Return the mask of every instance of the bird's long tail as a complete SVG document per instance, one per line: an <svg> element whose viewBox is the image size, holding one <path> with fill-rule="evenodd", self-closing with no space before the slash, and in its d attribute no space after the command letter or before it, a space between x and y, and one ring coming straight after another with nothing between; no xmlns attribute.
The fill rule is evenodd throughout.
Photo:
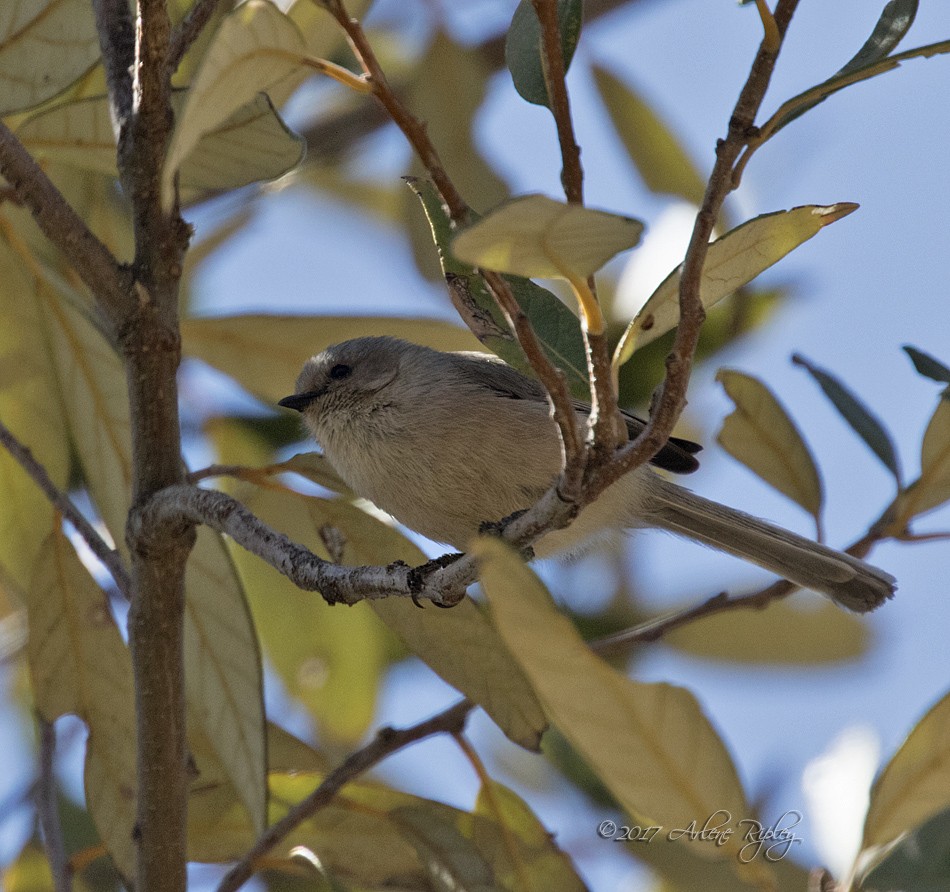
<svg viewBox="0 0 950 892"><path fill-rule="evenodd" d="M655 478L657 485L649 487L649 495L640 509L646 524L688 537L751 562L800 586L826 595L845 608L858 612L867 612L881 605L895 591L895 579L890 575L856 558L814 542L754 517L703 498L669 481Z"/></svg>

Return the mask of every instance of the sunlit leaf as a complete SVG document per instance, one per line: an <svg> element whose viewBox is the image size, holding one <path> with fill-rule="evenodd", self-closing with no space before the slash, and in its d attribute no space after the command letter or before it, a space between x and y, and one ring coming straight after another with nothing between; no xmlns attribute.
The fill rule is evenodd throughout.
<svg viewBox="0 0 950 892"><path fill-rule="evenodd" d="M240 109L255 100L258 94L266 91L297 71L307 51L303 37L293 21L267 0L249 0L226 17L218 29L191 87L173 132L163 171L163 200L167 203L171 201L174 177L188 155L194 150L202 136L214 130Z"/></svg>
<svg viewBox="0 0 950 892"><path fill-rule="evenodd" d="M95 63L99 56L99 43L92 7L84 0L19 0L0 4L0 115L35 106L61 92Z"/></svg>
<svg viewBox="0 0 950 892"><path fill-rule="evenodd" d="M550 106L549 98L543 70L541 28L531 0L521 0L515 12L507 34L505 48L505 59L516 90L528 102L539 105ZM557 0L558 21L565 72L569 66L579 39L583 16L583 0Z"/></svg>
<svg viewBox="0 0 950 892"><path fill-rule="evenodd" d="M823 500L823 489L816 465L799 431L775 397L761 381L737 371L721 369L716 376L737 407L725 420L717 440L726 451L768 483L808 511L819 523Z"/></svg>
<svg viewBox="0 0 950 892"><path fill-rule="evenodd" d="M924 513L950 500L950 394L943 394L925 432L921 450L921 475L900 496L897 503L897 512L900 516L908 518Z"/></svg>
<svg viewBox="0 0 950 892"><path fill-rule="evenodd" d="M407 179L408 185L419 198L426 213L452 300L460 315L482 344L514 367L527 374L533 375L524 353L514 337L498 305L473 267L457 259L452 252L451 244L454 234L450 220L432 183L422 179ZM565 373L572 393L579 399L589 398L584 342L578 318L567 306L550 292L524 277L505 276L516 300L529 319L548 358Z"/></svg>
<svg viewBox="0 0 950 892"><path fill-rule="evenodd" d="M868 39L855 56L830 78L801 97L796 97L788 102L789 110L777 120L771 132L776 132L798 117L825 100L828 96L853 82L849 77L869 68L885 59L904 37L914 21L920 0L889 0ZM805 101L801 101L803 97L815 94Z"/></svg>
<svg viewBox="0 0 950 892"><path fill-rule="evenodd" d="M266 816L266 749L261 660L255 631L241 584L221 536L206 527L198 527L198 540L186 567L185 654L186 696L190 715L203 729L225 771L239 793L258 832L263 829Z"/></svg>
<svg viewBox="0 0 950 892"><path fill-rule="evenodd" d="M785 600L771 603L766 610L750 610L716 614L697 620L672 631L663 638L666 643L691 655L732 663L775 665L810 665L835 663L857 659L869 651L871 635L868 624L825 601L805 607Z"/></svg>
<svg viewBox="0 0 950 892"><path fill-rule="evenodd" d="M274 109L266 95L260 94L203 135L183 162L179 174L180 187L193 192L237 188L252 182L273 179L285 173L299 162L303 153L303 140L291 132ZM91 170L113 177L117 176L115 140L107 97L101 96L59 105L40 112L27 120L17 129L17 135L37 158L47 158L84 170ZM179 107L186 94L177 93Z"/></svg>
<svg viewBox="0 0 950 892"><path fill-rule="evenodd" d="M573 892L586 889L568 855L557 847L553 836L531 810L525 801L509 788L495 781L489 781L482 784L476 801L474 814L488 817L491 821L474 824L472 836L481 851L486 853L500 884L505 888L517 888L526 881L528 888L534 892Z"/></svg>
<svg viewBox="0 0 950 892"><path fill-rule="evenodd" d="M62 533L58 529L47 538L37 562L28 605L30 633L28 655L37 708L48 722L68 713L78 715L89 727L85 772L86 801L100 835L124 875L134 877L135 857L132 830L135 820L136 763L135 758L135 716L130 657L110 611L107 598L89 574Z"/></svg>
<svg viewBox="0 0 950 892"><path fill-rule="evenodd" d="M852 203L839 203L829 206L809 205L759 216L730 231L710 245L704 265L700 287L700 300L707 309L736 291L828 225L853 212L858 206ZM676 326L679 320L679 292L682 266L673 270L650 297L627 328L615 352L615 364L619 365L627 361L637 349L651 342Z"/></svg>
<svg viewBox="0 0 950 892"><path fill-rule="evenodd" d="M478 349L478 341L466 330L442 321L405 318L242 315L185 319L182 323L183 350L186 354L201 359L232 376L249 391L272 405L293 391L295 381L306 359L331 345L352 338L371 335L392 335L443 350Z"/></svg>
<svg viewBox="0 0 950 892"><path fill-rule="evenodd" d="M950 736L950 693L938 701L916 725L874 783L864 830L862 849L886 845L950 806L950 749L945 745Z"/></svg>
<svg viewBox="0 0 950 892"><path fill-rule="evenodd" d="M538 193L519 197L503 204L457 235L452 243L452 253L462 261L487 269L529 277L586 279L616 254L638 244L644 225L637 219L560 202Z"/></svg>
<svg viewBox="0 0 950 892"><path fill-rule="evenodd" d="M842 416L892 474L900 489L901 483L901 475L898 457L892 440L882 424L861 401L834 376L810 362L799 354L792 357L794 363L805 368L817 382L825 394Z"/></svg>
<svg viewBox="0 0 950 892"><path fill-rule="evenodd" d="M202 137L181 166L180 186L196 191L233 189L254 182L271 180L281 176L299 163L304 155L304 140L289 129L276 111L267 95L259 94L252 102L240 108L226 120Z"/></svg>
<svg viewBox="0 0 950 892"><path fill-rule="evenodd" d="M481 581L489 600L492 617L501 635L531 681L553 723L588 762L621 805L638 820L675 830L723 810L734 816L748 814L748 805L728 752L690 691L663 683L642 683L626 678L593 654L568 619L559 612L542 584L511 548L498 540L483 538L476 545ZM696 846L697 851L711 858L734 858L741 844L733 837L721 848Z"/></svg>
<svg viewBox="0 0 950 892"><path fill-rule="evenodd" d="M22 443L28 446L58 487L64 487L67 481L69 458L68 444L55 375L52 368L41 310L32 295L36 283L27 273L21 259L13 254L3 238L6 220L0 216L0 419ZM0 449L0 567L21 591L27 590L31 581L34 561L43 540L53 526L53 508L26 473L6 449Z"/></svg>
<svg viewBox="0 0 950 892"><path fill-rule="evenodd" d="M919 374L941 383L950 384L950 369L934 357L910 345L905 345L903 348L910 358Z"/></svg>
<svg viewBox="0 0 950 892"><path fill-rule="evenodd" d="M701 204L705 190L705 180L675 135L651 107L629 86L602 67L595 65L593 71L596 85L614 126L643 181L653 192L680 196L697 207Z"/></svg>

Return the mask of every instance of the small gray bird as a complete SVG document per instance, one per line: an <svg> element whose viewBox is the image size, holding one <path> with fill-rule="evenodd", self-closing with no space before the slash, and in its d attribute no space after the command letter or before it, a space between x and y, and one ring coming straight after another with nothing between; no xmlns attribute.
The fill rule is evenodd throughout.
<svg viewBox="0 0 950 892"><path fill-rule="evenodd" d="M446 353L390 337L363 337L332 346L307 361L298 378L295 393L278 404L299 411L327 458L349 486L414 531L464 551L485 522L495 522L534 504L550 486L560 470L561 457L558 433L542 386L491 355L479 353ZM570 527L548 533L533 546L538 557L577 550L611 529L652 527L671 531L747 560L801 586L825 594L844 607L859 612L871 611L894 593L895 578L871 565L741 512L695 495L643 466L612 484L596 501L584 508ZM701 447L672 437L652 462L669 471L688 472L699 466L693 455ZM643 420L624 414L632 438L645 426ZM578 415L583 421L590 408L578 402Z"/></svg>

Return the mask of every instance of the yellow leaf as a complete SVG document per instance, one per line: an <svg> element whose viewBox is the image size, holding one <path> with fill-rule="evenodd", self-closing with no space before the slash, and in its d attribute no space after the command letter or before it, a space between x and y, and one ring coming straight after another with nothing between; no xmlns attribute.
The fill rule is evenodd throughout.
<svg viewBox="0 0 950 892"><path fill-rule="evenodd" d="M197 543L188 561L186 572L186 606L184 626L186 696L190 715L202 728L216 756L247 809L258 832L263 830L266 814L266 749L261 658L255 630L241 584L222 537L206 527L199 527Z"/></svg>
<svg viewBox="0 0 950 892"><path fill-rule="evenodd" d="M62 406L90 494L118 549L126 554L125 535L126 518L131 499L131 451L130 416L124 368L117 354L79 306L81 298L70 294L66 283L57 283L51 273L47 281L38 283L37 294L47 322L55 372L58 382Z"/></svg>
<svg viewBox="0 0 950 892"><path fill-rule="evenodd" d="M201 136L182 164L179 173L180 186L189 192L237 188L252 182L273 179L285 173L300 161L303 151L302 140L287 129L266 95L259 94ZM49 159L83 170L91 170L112 177L117 176L115 140L108 97L100 96L73 102L60 104L38 113L24 121L17 130L17 135L35 157ZM175 106L182 107L186 93L175 93Z"/></svg>
<svg viewBox="0 0 950 892"><path fill-rule="evenodd" d="M392 335L443 350L479 350L481 345L468 330L439 320L398 318L243 315L187 319L182 322L183 349L185 353L202 360L232 376L247 390L272 404L293 391L295 381L306 359L331 345L352 338L371 335Z"/></svg>
<svg viewBox="0 0 950 892"><path fill-rule="evenodd" d="M607 109L613 124L644 182L654 192L679 195L697 207L701 204L705 189L705 180L672 132L651 107L626 84L602 67L594 65L593 72L598 92Z"/></svg>
<svg viewBox="0 0 950 892"><path fill-rule="evenodd" d="M467 598L451 609L416 608L409 599L390 598L369 602L372 609L403 642L441 677L476 703L482 706L510 739L530 750L538 750L541 735L547 725L543 712L526 679L478 605ZM344 501L310 499L308 503L315 527L327 522L340 530L345 538L344 563L354 565L385 564L399 559L412 566L425 562L425 555L397 531Z"/></svg>
<svg viewBox="0 0 950 892"><path fill-rule="evenodd" d="M460 233L452 242L452 252L461 261L487 269L529 277L585 279L599 269L616 254L637 245L644 225L635 219L561 202L539 194L517 197L503 204Z"/></svg>
<svg viewBox="0 0 950 892"><path fill-rule="evenodd" d="M622 806L640 823L645 822L670 830L686 828L694 821L700 829L709 817L725 811L734 824L750 814L743 791L726 748L689 691L664 683L643 684L626 678L593 654L569 620L558 611L544 586L511 549L497 539L479 539L474 549L479 561L481 579L497 629L530 680L551 719L594 770ZM736 833L720 848L698 839L694 850L710 858L736 856L743 842ZM734 859L736 869L743 867Z"/></svg>
<svg viewBox="0 0 950 892"><path fill-rule="evenodd" d="M100 54L98 37L92 7L84 0L19 0L0 4L0 115L37 105L61 92L94 64Z"/></svg>
<svg viewBox="0 0 950 892"><path fill-rule="evenodd" d="M663 638L667 644L699 657L739 663L756 663L768 665L810 665L853 660L867 653L870 645L870 630L865 622L825 601L813 602L803 605L784 600L771 603L766 610L735 611L708 616L674 630Z"/></svg>
<svg viewBox="0 0 950 892"><path fill-rule="evenodd" d="M135 719L131 660L114 621L106 597L79 560L63 533L57 529L46 539L37 563L28 603L29 635L28 656L37 708L49 722L67 713L79 715L89 727L85 769L85 790L88 807L100 835L120 869L128 878L135 875L135 854L132 834L136 809Z"/></svg>
<svg viewBox="0 0 950 892"><path fill-rule="evenodd" d="M267 0L248 0L225 18L215 35L192 84L171 138L162 178L163 201L167 204L171 201L175 174L203 136L213 131L234 113L296 72L306 54L304 38L293 21Z"/></svg>
<svg viewBox="0 0 950 892"><path fill-rule="evenodd" d="M54 880L48 859L42 847L37 842L29 842L21 851L14 861L5 868L1 881L3 892L55 892Z"/></svg>
<svg viewBox="0 0 950 892"><path fill-rule="evenodd" d="M840 203L829 206L809 205L760 216L735 228L711 244L704 264L700 286L700 300L707 309L736 291L828 225L853 212L859 206L852 203ZM679 322L679 291L682 266L673 270L650 297L628 327L615 351L615 365L622 365L639 349L674 328Z"/></svg>
<svg viewBox="0 0 950 892"><path fill-rule="evenodd" d="M946 745L950 738L950 693L933 706L910 733L873 785L861 849L886 846L905 832L913 830L928 819L950 806L950 748Z"/></svg>
<svg viewBox="0 0 950 892"><path fill-rule="evenodd" d="M385 631L377 619L365 605L343 610L328 606L317 592L303 592L267 564L237 547L231 549L245 585L256 625L268 661L281 678L289 694L299 700L315 718L322 739L351 746L364 735L373 718L381 675L389 648ZM305 497L286 491L244 488L243 500L263 521L326 557Z"/></svg>
<svg viewBox="0 0 950 892"><path fill-rule="evenodd" d="M472 838L491 864L497 880L505 888L524 890L524 892L581 892L587 888L577 874L569 856L556 846L555 839L523 800L511 789L492 780L482 783L476 802L474 814L491 820L473 822Z"/></svg>
<svg viewBox="0 0 950 892"><path fill-rule="evenodd" d="M22 443L29 447L58 487L65 487L68 476L69 450L56 379L51 362L42 315L33 297L34 281L24 270L22 261L10 251L6 238L8 224L4 216L0 216L0 419ZM43 540L53 526L53 508L28 475L5 449L0 448L0 565L13 584L22 591L29 587L35 559Z"/></svg>
<svg viewBox="0 0 950 892"><path fill-rule="evenodd" d="M921 475L898 497L896 509L899 516L908 519L933 509L950 500L950 397L944 395L940 400L925 432L921 453Z"/></svg>
<svg viewBox="0 0 950 892"><path fill-rule="evenodd" d="M724 449L764 480L809 512L819 524L823 498L823 489L814 461L800 433L776 398L759 380L736 371L721 369L716 376L737 408L726 418L717 440Z"/></svg>

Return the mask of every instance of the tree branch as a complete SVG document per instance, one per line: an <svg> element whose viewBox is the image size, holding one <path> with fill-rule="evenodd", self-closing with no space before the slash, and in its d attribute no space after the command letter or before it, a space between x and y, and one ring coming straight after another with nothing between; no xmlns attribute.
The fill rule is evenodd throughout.
<svg viewBox="0 0 950 892"><path fill-rule="evenodd" d="M119 553L109 547L105 541L69 498L56 486L43 466L37 461L28 447L21 443L5 424L0 420L0 443L13 457L33 480L46 497L61 515L71 523L87 544L90 549L109 571L122 594L128 599L131 594L131 583L128 571Z"/></svg>
<svg viewBox="0 0 950 892"><path fill-rule="evenodd" d="M39 228L55 247L60 250L98 301L111 324L116 328L131 307L132 278L129 272L91 231L9 128L0 120L0 172L12 186L17 200L29 208Z"/></svg>
<svg viewBox="0 0 950 892"><path fill-rule="evenodd" d="M716 159L696 221L683 266L679 290L680 318L672 350L666 361L667 373L659 399L647 425L637 438L622 450L615 461L594 470L591 481L593 493L598 493L625 474L654 456L668 439L685 403L692 362L705 312L700 299L701 276L713 228L726 196L733 188L733 170L742 150L754 133L754 121L765 95L781 46L776 44L768 31L762 42L730 119L727 136L717 146ZM779 36L783 38L799 0L779 0L774 16Z"/></svg>
<svg viewBox="0 0 950 892"><path fill-rule="evenodd" d="M59 814L54 766L56 738L54 725L37 712L36 721L39 734L40 752L40 772L36 787L36 805L43 836L43 840L53 878L55 892L72 892L72 879Z"/></svg>
<svg viewBox="0 0 950 892"><path fill-rule="evenodd" d="M463 731L469 713L474 707L473 702L463 699L436 716L405 729L381 728L371 743L353 753L326 777L316 790L294 807L279 821L267 829L255 844L225 876L219 885L217 892L234 892L253 875L257 861L279 844L303 822L328 805L343 786L361 775L389 756L412 744L439 733L459 734Z"/></svg>
<svg viewBox="0 0 950 892"><path fill-rule="evenodd" d="M214 14L221 0L197 0L172 34L170 39L167 62L169 75L175 72L185 54L204 29Z"/></svg>
<svg viewBox="0 0 950 892"><path fill-rule="evenodd" d="M121 142L118 161L121 180L131 202L135 243L136 308L118 334L128 385L131 418L133 505L142 504L154 493L184 479L176 376L182 352L178 316L179 284L189 232L175 208L169 210L162 205L161 174L173 124L168 49L171 28L166 0L138 0L132 112L126 138ZM129 617L129 636L136 696L138 789L136 834L137 856L136 887L151 892L181 892L186 886L186 822L188 789L183 634L185 566L195 540L194 526L181 524L156 531L129 525L127 539L132 556L133 596Z"/></svg>

